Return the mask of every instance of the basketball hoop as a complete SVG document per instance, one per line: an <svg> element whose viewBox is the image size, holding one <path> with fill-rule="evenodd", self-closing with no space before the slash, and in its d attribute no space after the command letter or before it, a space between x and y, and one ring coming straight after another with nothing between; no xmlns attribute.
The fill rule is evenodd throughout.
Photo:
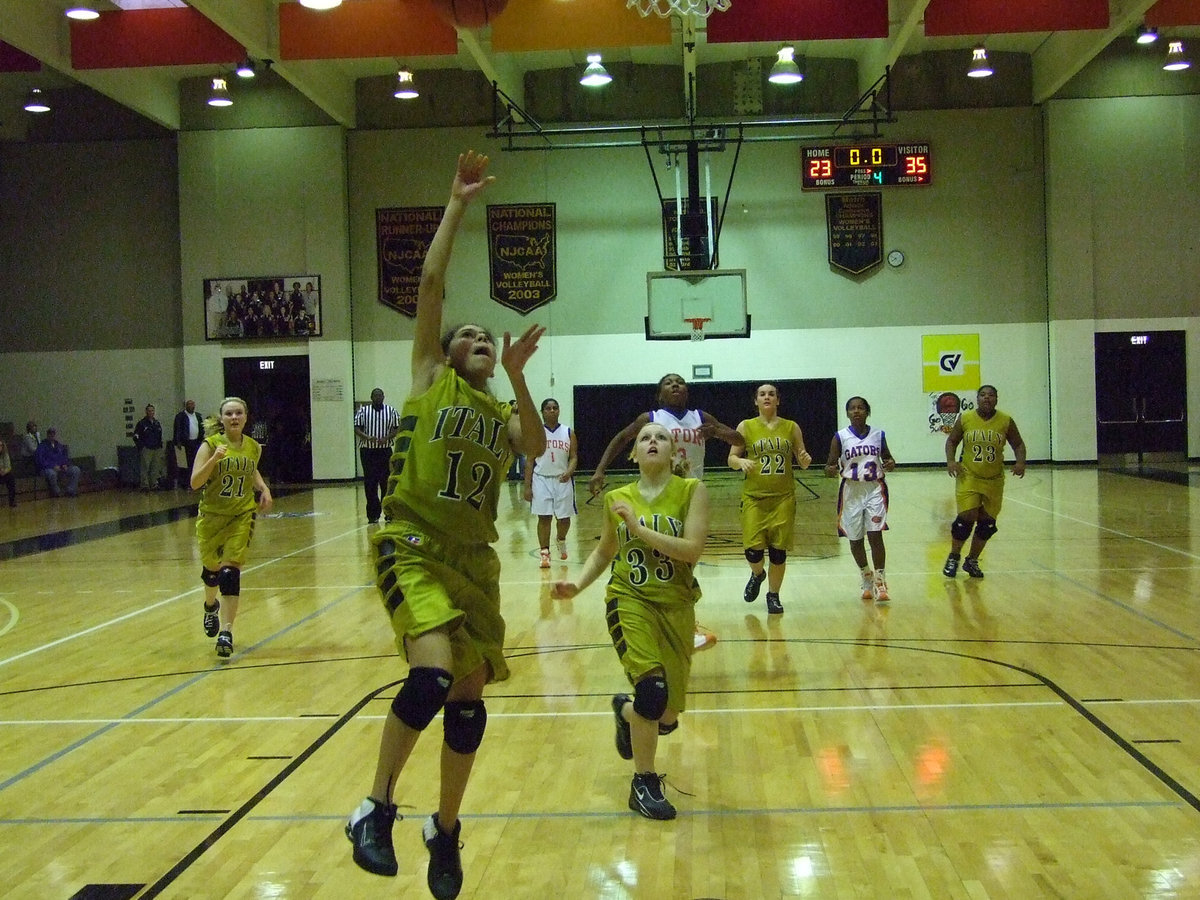
<svg viewBox="0 0 1200 900"><path fill-rule="evenodd" d="M689 338L694 342L704 341L703 325L712 319L708 317L689 317L682 320L691 323L693 329Z"/></svg>
<svg viewBox="0 0 1200 900"><path fill-rule="evenodd" d="M685 17L689 15L695 15L701 18L706 18L714 11L726 11L730 8L731 0L627 0L627 8L635 8L642 17L647 17L653 13L658 16L664 18L674 15Z"/></svg>

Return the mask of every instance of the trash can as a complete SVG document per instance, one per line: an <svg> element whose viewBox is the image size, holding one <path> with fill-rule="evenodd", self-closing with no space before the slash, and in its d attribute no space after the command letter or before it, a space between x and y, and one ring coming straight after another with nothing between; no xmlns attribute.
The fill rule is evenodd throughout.
<svg viewBox="0 0 1200 900"><path fill-rule="evenodd" d="M120 486L138 488L140 481L139 456L138 448L133 446L117 446L117 453Z"/></svg>

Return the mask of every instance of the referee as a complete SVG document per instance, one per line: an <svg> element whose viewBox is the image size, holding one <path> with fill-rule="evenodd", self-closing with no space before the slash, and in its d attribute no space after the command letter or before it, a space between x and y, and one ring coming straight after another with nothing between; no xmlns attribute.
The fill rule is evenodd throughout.
<svg viewBox="0 0 1200 900"><path fill-rule="evenodd" d="M358 440L360 457L363 470L367 509L367 519L370 524L377 524L382 510L381 503L387 484L392 443L399 429L399 415L393 407L384 403L384 391L377 387L371 392L371 403L360 407L354 415L354 431Z"/></svg>

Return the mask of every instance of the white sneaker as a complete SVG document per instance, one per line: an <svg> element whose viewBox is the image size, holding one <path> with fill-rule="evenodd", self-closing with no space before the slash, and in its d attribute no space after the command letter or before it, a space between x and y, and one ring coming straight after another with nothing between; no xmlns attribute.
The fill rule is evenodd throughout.
<svg viewBox="0 0 1200 900"><path fill-rule="evenodd" d="M867 571L862 574L861 587L861 600L870 600L874 599L874 580L873 573Z"/></svg>
<svg viewBox="0 0 1200 900"><path fill-rule="evenodd" d="M568 556L567 545L565 541L557 541L556 546L560 560L567 560Z"/></svg>
<svg viewBox="0 0 1200 900"><path fill-rule="evenodd" d="M877 602L889 602L890 598L885 578L883 577L882 573L876 573L874 580L874 597Z"/></svg>
<svg viewBox="0 0 1200 900"><path fill-rule="evenodd" d="M544 569L548 569L551 567L549 550L543 547L540 551L540 568Z"/></svg>

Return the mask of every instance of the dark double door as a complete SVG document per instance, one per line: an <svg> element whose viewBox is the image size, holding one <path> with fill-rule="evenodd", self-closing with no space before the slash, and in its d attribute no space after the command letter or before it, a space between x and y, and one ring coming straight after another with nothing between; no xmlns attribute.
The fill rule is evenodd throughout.
<svg viewBox="0 0 1200 900"><path fill-rule="evenodd" d="M264 446L261 468L268 481L274 483L296 483L312 481L310 382L308 356L265 356L224 358L225 395L242 397L249 405L249 430Z"/></svg>
<svg viewBox="0 0 1200 900"><path fill-rule="evenodd" d="M1184 331L1095 333L1095 365L1098 457L1130 462L1181 460L1187 456L1186 344Z"/></svg>

